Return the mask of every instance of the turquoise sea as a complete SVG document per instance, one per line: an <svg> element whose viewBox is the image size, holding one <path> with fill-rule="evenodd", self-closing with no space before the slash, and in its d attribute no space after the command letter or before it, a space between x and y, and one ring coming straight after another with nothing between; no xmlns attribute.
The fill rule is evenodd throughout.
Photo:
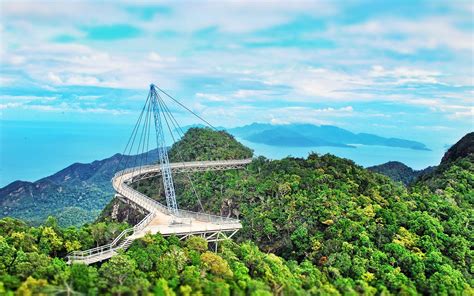
<svg viewBox="0 0 474 296"><path fill-rule="evenodd" d="M116 153L123 151L133 128L129 125L109 124L99 124L87 122L77 123L61 122L0 121L0 188L15 180L34 181L52 174L76 162L86 163L109 157ZM288 156L305 157L312 151L322 154L331 153L341 157L348 158L363 166L369 166L383 163L392 160L400 161L416 169L438 164L445 150L440 144L439 148L436 144L426 143L432 151L421 151L406 149L377 146L359 146L355 149L332 147L278 147L252 143L244 140L238 139L254 150L256 155L262 155L272 159L278 159Z"/></svg>
<svg viewBox="0 0 474 296"><path fill-rule="evenodd" d="M422 169L429 166L438 165L447 148L441 146L427 145L432 151L427 151L381 146L371 146L359 145L355 148L327 147L328 146L318 147L279 147L253 143L240 139L239 140L244 144L253 149L256 155L263 155L272 159L280 159L287 156L302 157L307 157L309 153L314 152L321 154L329 153L341 157L351 159L356 163L365 167L381 164L390 161L399 161L404 163L414 169Z"/></svg>

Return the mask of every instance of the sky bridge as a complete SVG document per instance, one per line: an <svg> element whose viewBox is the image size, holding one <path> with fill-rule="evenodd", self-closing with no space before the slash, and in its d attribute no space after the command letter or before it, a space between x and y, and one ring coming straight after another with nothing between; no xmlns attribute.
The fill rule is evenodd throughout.
<svg viewBox="0 0 474 296"><path fill-rule="evenodd" d="M251 159L181 162L169 163L168 149L164 141L164 123L175 141L172 131L184 133L160 96L160 92L170 98L202 120L207 122L156 86L151 84L147 100L124 153L131 155L135 140L141 128L137 152L145 152L137 165L117 172L112 179L112 184L117 197L127 200L139 206L148 213L141 221L131 228L125 230L109 244L83 251L74 251L67 256L69 263L78 263L91 264L108 259L129 247L133 241L142 237L148 233L153 234L159 233L165 236L175 235L181 239L194 235L201 236L209 242L217 242L226 239L230 239L242 226L238 219L209 214L202 212L196 212L179 209L173 182L173 174L187 174L192 184L189 174L198 172L227 170L243 168L253 160ZM158 177L162 180L166 199L166 205L159 202L134 189L132 185L138 181ZM150 137L155 138L159 149L159 163L154 165L145 165ZM156 134L151 135L152 126L154 126Z"/></svg>

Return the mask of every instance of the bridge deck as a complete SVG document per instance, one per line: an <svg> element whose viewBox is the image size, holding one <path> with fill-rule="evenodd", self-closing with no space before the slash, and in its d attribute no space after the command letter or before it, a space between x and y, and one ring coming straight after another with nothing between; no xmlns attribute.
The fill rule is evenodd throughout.
<svg viewBox="0 0 474 296"><path fill-rule="evenodd" d="M230 237L242 227L240 220L197 212L178 210L178 216L172 215L166 206L131 188L129 184L137 180L153 177L161 174L161 169L160 165L151 165L147 166L127 169L117 173L112 180L113 187L117 193L135 203L146 210L151 213L147 217L131 229L125 231L118 237L125 237L126 242L120 244L118 239L108 245L84 251L76 251L68 257L68 262L80 262L86 264L90 264L108 259L117 254L118 249L125 249L130 245L133 240L143 237L147 233L155 234L160 233L165 236L174 234L183 238L195 234L204 236L209 241L217 241L221 239L221 235L225 233L230 233ZM171 164L171 169L176 172L236 169L241 168L252 161L250 159L243 160L213 161L174 163ZM133 231L133 233L126 237L125 233Z"/></svg>
<svg viewBox="0 0 474 296"><path fill-rule="evenodd" d="M172 235L172 234L181 235L192 233L202 233L219 231L224 232L228 232L240 229L243 226L238 222L234 223L218 224L210 222L205 222L194 219L185 220L185 223L173 223L174 217L161 213L155 213L155 217L139 232L133 234L130 238L136 239L142 237L148 233L154 234L159 233L165 236Z"/></svg>

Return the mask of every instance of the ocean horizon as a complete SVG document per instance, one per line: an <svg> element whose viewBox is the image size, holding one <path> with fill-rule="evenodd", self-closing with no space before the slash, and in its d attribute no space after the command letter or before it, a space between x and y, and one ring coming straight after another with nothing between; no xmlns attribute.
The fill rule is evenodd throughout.
<svg viewBox="0 0 474 296"><path fill-rule="evenodd" d="M3 187L17 180L33 182L53 174L74 163L88 163L106 158L118 153L123 153L134 125L110 123L96 124L85 122L74 122L18 121L0 121L0 139L2 143L0 154L0 187ZM415 169L421 169L438 164L446 148L441 146L435 146L431 143L425 143L432 151L427 151L381 146L371 146L359 145L355 148L329 147L324 146L310 147L279 147L255 143L236 137L240 142L254 150L254 156L262 155L270 159L280 159L287 156L300 157L306 157L312 152L320 154L330 153L340 157L347 158L364 167L380 164L390 161L400 161Z"/></svg>

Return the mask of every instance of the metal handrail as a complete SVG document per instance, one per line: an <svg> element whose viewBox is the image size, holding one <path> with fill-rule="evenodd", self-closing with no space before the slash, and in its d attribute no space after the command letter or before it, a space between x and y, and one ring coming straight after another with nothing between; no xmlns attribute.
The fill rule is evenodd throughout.
<svg viewBox="0 0 474 296"><path fill-rule="evenodd" d="M147 210L152 211L156 209L163 213L168 215L172 215L168 207L155 200L154 200L143 194L139 192L134 190L127 185L122 182L122 188L119 188L118 192L130 199L134 199L135 198L142 200L138 201L133 200L138 204L142 206ZM194 218L197 220L205 222L212 222L218 224L223 224L240 223L240 220L233 218L231 218L215 215L184 210L178 209L178 217L183 218Z"/></svg>
<svg viewBox="0 0 474 296"><path fill-rule="evenodd" d="M146 165L148 166L137 167L125 169L115 173L111 181L116 192L131 200L149 212L141 221L131 228L126 229L119 234L111 243L83 251L74 251L67 255L69 262L77 260L86 260L105 253L128 247L129 239L132 235L137 233L144 229L154 217L157 211L179 218L191 218L201 221L220 225L225 224L241 224L238 219L231 218L215 215L184 210L178 210L178 215L173 215L172 211L166 206L135 190L126 184L127 181L139 175L151 172L157 172L161 171L160 165ZM171 169L189 168L216 167L230 165L242 165L250 163L253 159L245 159L241 160L219 161L202 161L179 163L171 163ZM116 179L131 173L131 176L121 181L116 185ZM122 243L118 244L124 236L126 238Z"/></svg>
<svg viewBox="0 0 474 296"><path fill-rule="evenodd" d="M170 165L171 169L187 168L200 167L212 167L226 165L243 165L248 164L252 161L252 157L247 159L235 160L213 161L200 161L177 163L171 163ZM114 178L119 177L125 174L135 171L142 173L147 172L147 170L156 171L162 170L161 169L160 165L147 165L143 166L135 167L125 169L115 173Z"/></svg>
<svg viewBox="0 0 474 296"><path fill-rule="evenodd" d="M82 251L73 251L67 256L69 260L73 259L79 259L83 260L92 256L113 250L117 250L123 247L120 243L116 248L115 246L126 234L132 232L132 234L128 235L127 238L136 233L140 231L154 218L155 214L151 212L146 216L137 224L134 227L126 229L119 234L114 240L114 241L108 244L86 250Z"/></svg>
<svg viewBox="0 0 474 296"><path fill-rule="evenodd" d="M116 173L112 179L115 190L122 195L130 199L150 212L157 210L168 215L172 215L172 211L169 210L168 207L129 187L125 182L136 176L150 172L157 171L158 173L161 169L160 165L148 165L146 166L136 167L125 169ZM227 224L240 223L240 220L221 216L178 209L178 218L193 218L205 222L210 222L218 224ZM209 167L227 165L241 165L250 163L253 159L251 159L220 161L202 161L179 163L171 163L171 169L181 168L204 167ZM118 186L115 186L115 179L120 177L132 173L130 177L124 180L120 180ZM135 171L137 174L133 174Z"/></svg>

